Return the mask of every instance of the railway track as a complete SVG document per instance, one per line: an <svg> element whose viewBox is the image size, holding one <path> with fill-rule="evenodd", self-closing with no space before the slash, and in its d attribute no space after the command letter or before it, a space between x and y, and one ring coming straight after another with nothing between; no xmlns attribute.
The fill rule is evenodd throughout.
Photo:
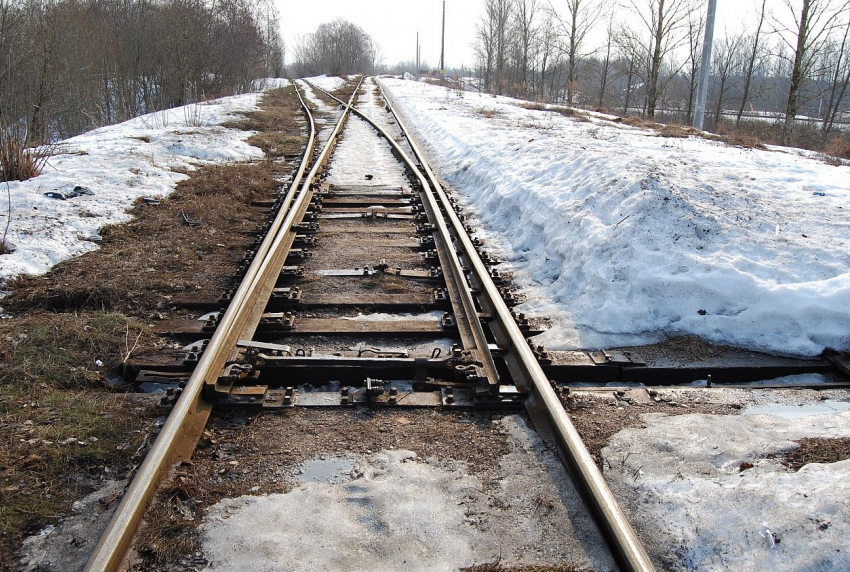
<svg viewBox="0 0 850 572"><path fill-rule="evenodd" d="M120 569L156 489L176 462L190 458L213 408L371 407L376 408L517 409L533 396L557 438L573 474L588 495L589 504L622 570L651 570L653 566L567 416L526 338L535 333L535 323L510 311L514 297L494 258L488 256L468 233L463 220L398 117L374 89L365 90L366 97L379 99L389 112L376 121L354 107L359 85L346 103L340 100L335 124L320 135L303 93L299 94L310 125L310 138L300 167L272 209L276 214L242 270L240 285L220 300L225 309L208 315L205 321L169 325L170 333L189 344L173 363L161 362L139 372L137 381L174 382L183 389L162 399L174 403L170 415L86 565L88 571ZM330 162L341 133L352 115L359 118L348 130L377 132L386 141L365 145L366 159L346 158L358 173L352 174ZM382 153L396 157L397 165L387 169L376 158Z"/></svg>
<svg viewBox="0 0 850 572"><path fill-rule="evenodd" d="M266 205L274 215L240 272L240 284L217 301L222 306L199 320L168 324L167 332L187 347L157 362L139 365L137 382L169 383L182 389L162 399L173 410L89 560L86 571L120 570L152 498L174 464L191 457L213 409L243 408L268 411L296 408L346 408L480 410L520 409L531 403L532 418L551 432L621 570L654 570L650 560L565 411L553 379L566 383L575 376L592 382L631 381L651 376L628 351L563 356L528 343L541 324L511 310L518 300L496 258L488 255L472 235L452 196L441 186L422 153L378 85L356 86L346 102L305 83L298 93L311 130L300 167L276 202ZM311 112L307 99L319 97L337 106L322 130ZM777 362L764 367L820 371L835 365L824 360L804 364ZM335 150L343 131L364 143ZM365 114L354 105L360 95L374 111ZM694 367L690 375L704 375L705 368ZM728 380L747 378L739 371Z"/></svg>

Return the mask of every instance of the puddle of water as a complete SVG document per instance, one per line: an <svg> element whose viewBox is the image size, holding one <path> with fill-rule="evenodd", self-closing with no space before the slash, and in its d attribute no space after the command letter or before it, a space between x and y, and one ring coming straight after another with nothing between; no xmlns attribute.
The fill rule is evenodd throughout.
<svg viewBox="0 0 850 572"><path fill-rule="evenodd" d="M749 407L745 408L741 414L768 414L782 417L788 419L796 419L815 415L832 414L844 411L850 410L850 402L830 400L826 400L813 403L797 404L767 404Z"/></svg>
<svg viewBox="0 0 850 572"><path fill-rule="evenodd" d="M350 474L354 467L354 462L352 459L340 458L330 458L328 459L317 459L305 462L301 467L299 478L304 482L321 482L331 484L338 484L352 480Z"/></svg>

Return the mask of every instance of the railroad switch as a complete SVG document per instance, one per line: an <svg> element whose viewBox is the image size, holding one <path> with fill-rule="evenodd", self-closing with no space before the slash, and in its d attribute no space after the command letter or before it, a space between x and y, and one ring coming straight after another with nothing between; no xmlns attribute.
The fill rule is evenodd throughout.
<svg viewBox="0 0 850 572"><path fill-rule="evenodd" d="M312 253L304 249L298 249L292 248L289 252L287 256L287 260L303 260L312 257Z"/></svg>
<svg viewBox="0 0 850 572"><path fill-rule="evenodd" d="M319 227L318 223L302 223L298 224L294 224L292 227L292 232L300 232L309 234L313 234L319 232Z"/></svg>
<svg viewBox="0 0 850 572"><path fill-rule="evenodd" d="M217 385L220 384L223 386L231 386L236 383L245 381L250 377L255 377L260 373L250 364L233 363L226 365L217 379Z"/></svg>
<svg viewBox="0 0 850 572"><path fill-rule="evenodd" d="M310 236L302 234L296 234L293 244L303 247L314 247L318 244L318 239L314 236Z"/></svg>

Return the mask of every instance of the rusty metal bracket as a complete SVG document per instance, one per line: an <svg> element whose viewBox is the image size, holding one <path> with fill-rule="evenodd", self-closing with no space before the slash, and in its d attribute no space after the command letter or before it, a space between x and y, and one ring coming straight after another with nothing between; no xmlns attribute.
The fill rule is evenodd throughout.
<svg viewBox="0 0 850 572"><path fill-rule="evenodd" d="M595 365L619 365L646 366L646 362L637 354L626 350L601 350L587 353Z"/></svg>

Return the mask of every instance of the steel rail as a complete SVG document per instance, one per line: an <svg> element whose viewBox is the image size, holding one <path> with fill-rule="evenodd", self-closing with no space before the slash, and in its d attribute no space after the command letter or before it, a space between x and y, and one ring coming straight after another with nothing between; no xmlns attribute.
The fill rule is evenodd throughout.
<svg viewBox="0 0 850 572"><path fill-rule="evenodd" d="M428 211L429 217L435 225L437 234L435 240L449 295L458 323L467 323L468 335L462 338L466 350L477 350L475 357L479 361L489 383L491 392L497 392L499 376L482 326L471 290L465 280L466 271L452 243L452 237L436 199L430 191L429 182L418 169L416 164L393 138L372 119L352 106L352 112L368 123L390 144L396 155L418 179L427 201L424 205ZM323 90L328 96L335 97Z"/></svg>
<svg viewBox="0 0 850 572"><path fill-rule="evenodd" d="M499 341L507 345L506 360L511 362L512 375L517 370L544 407L546 414L570 468L577 477L581 486L587 493L597 521L612 545L612 551L620 566L631 572L650 572L654 570L654 566L572 422L495 285L490 278L486 267L478 255L460 220L449 204L447 196L428 165L422 153L393 105L391 99L378 81L379 86L388 106L414 154L419 160L430 182L446 208L447 215L479 282L480 290L494 314L495 322L506 338Z"/></svg>
<svg viewBox="0 0 850 572"><path fill-rule="evenodd" d="M122 500L86 564L85 572L111 572L119 569L129 552L134 535L149 504L163 477L178 460L190 456L205 426L211 410L211 404L203 396L204 386L214 383L245 327L257 303L252 301L260 285L275 277L269 275L270 267L268 260L282 241L281 236L290 234L296 211L304 201L313 179L329 156L335 140L348 115L356 90L339 120L333 133L305 179L304 174L315 152L316 130L312 115L297 86L293 82L301 105L309 120L310 134L301 164L269 232L259 248L232 300L169 417L125 493Z"/></svg>

